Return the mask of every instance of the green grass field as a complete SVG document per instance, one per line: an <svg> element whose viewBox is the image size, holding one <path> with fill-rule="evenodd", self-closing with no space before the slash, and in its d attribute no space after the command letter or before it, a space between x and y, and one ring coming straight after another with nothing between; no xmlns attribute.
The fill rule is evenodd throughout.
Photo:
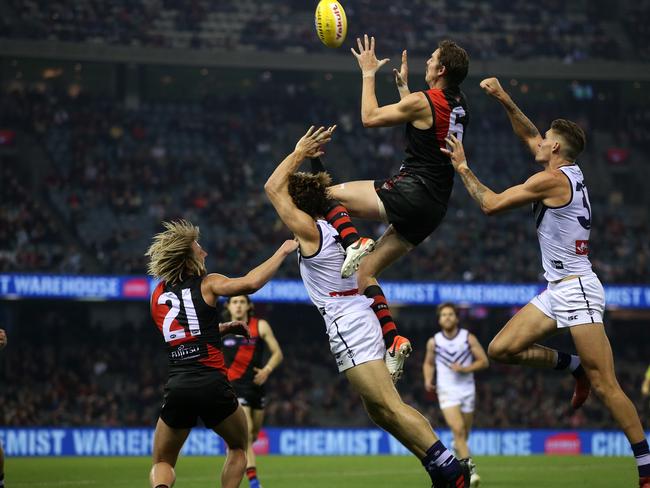
<svg viewBox="0 0 650 488"><path fill-rule="evenodd" d="M297 487L322 488L406 488L431 486L418 461L409 457L282 457L268 456L259 458L258 466L260 478L265 488ZM481 457L476 460L482 480L481 486L487 488L515 487L538 488L588 487L593 488L632 488L637 486L636 470L633 458L559 457ZM65 458L8 458L5 468L7 488L68 487L111 488L116 487L147 487L149 458ZM177 466L177 488L214 488L219 486L218 478L223 458L187 457L181 459ZM241 486L248 487L246 479Z"/></svg>

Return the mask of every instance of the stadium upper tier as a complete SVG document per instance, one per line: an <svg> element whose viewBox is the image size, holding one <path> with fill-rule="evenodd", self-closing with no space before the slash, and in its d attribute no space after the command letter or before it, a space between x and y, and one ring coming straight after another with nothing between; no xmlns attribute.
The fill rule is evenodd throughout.
<svg viewBox="0 0 650 488"><path fill-rule="evenodd" d="M320 96L304 84L286 84L264 79L244 96L216 95L197 102L143 102L134 109L111 97L74 96L46 90L13 90L0 98L0 126L31 136L43 155L39 164L19 146L13 156L4 158L0 210L0 271L100 272L121 274L145 273L144 251L163 219L184 217L200 225L209 268L227 274L240 274L270 255L275 246L290 235L276 217L263 192L264 181L310 123L337 123L339 128L324 160L336 181L384 178L397 172L403 155L403 129L364 129L360 123L357 102ZM601 104L547 100L522 104L526 112L544 130L553 117L564 116L579 121L588 132L588 149L580 159L590 189L594 223L591 239L591 257L604 282L647 282L650 271L650 245L646 237L649 231L635 164L640 162L650 134L649 109L603 110ZM541 280L541 265L532 214L528 208L491 218L482 215L461 185L457 184L443 225L400 264L381 276L386 279L407 280L527 282ZM472 167L488 185L498 191L524 180L535 169L497 105L484 105L485 96L475 93L469 95L473 110L466 143ZM383 230L383 225L358 223L364 234L377 237ZM297 276L296 266L283 266L281 276Z"/></svg>
<svg viewBox="0 0 650 488"><path fill-rule="evenodd" d="M392 55L406 48L414 55L428 56L440 38L450 37L462 44L474 59L520 59L549 58L573 62L589 59L631 60L650 59L648 21L650 9L647 2L620 2L616 5L604 2L547 0L537 2L497 0L491 2L436 0L357 0L344 2L349 22L348 39L340 53L348 54L346 47L357 36L367 32L381 39L381 52ZM264 2L253 0L224 1L196 0L125 0L106 2L94 0L9 0L4 3L2 36L17 39L42 39L105 44L178 48L312 52L325 50L316 37L313 24L314 2L295 0Z"/></svg>

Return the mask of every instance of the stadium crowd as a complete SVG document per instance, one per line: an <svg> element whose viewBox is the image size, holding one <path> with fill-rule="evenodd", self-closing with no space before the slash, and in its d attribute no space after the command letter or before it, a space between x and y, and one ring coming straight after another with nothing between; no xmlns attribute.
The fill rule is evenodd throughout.
<svg viewBox="0 0 650 488"><path fill-rule="evenodd" d="M462 42L476 59L507 59L554 58L569 63L592 59L634 59L632 51L625 49L626 45L634 45L643 59L648 59L648 2L622 2L615 9L601 2L545 0L532 4L523 0L513 1L500 0L487 3L471 0L459 3L446 0L361 0L344 3L350 23L349 38L365 33L381 34L381 47L387 54L398 53L406 47L415 55L429 56L431 43L442 35L450 35ZM203 49L256 50L311 52L325 49L316 40L313 25L313 3L294 0L279 2L257 2L253 0L214 2L207 0L149 0L106 2L91 0L10 0L7 4L5 24L0 35L18 39L43 39L106 44Z"/></svg>
<svg viewBox="0 0 650 488"><path fill-rule="evenodd" d="M0 241L1 269L136 274L145 272L144 250L162 219L184 217L200 224L210 268L229 274L238 274L269 255L272 244L287 237L261 190L273 167L292 147L308 123L335 122L340 127L325 159L336 181L383 178L397 171L403 152L403 129L364 129L358 120L357 100L333 100L313 93L307 83L288 84L258 79L256 89L245 96L210 96L199 102L145 101L131 110L115 99L85 95L71 96L51 90L14 90L1 96L0 125L35 135L50 158L45 170L33 176L46 194L40 199L30 178L3 178L3 185L13 185L22 205L56 212L75 237L74 248L64 246L53 232L47 237L52 246L37 246L40 238L53 222L42 214L28 223L38 231L16 233ZM599 104L538 101L523 106L541 128L558 114L580 121L587 130L591 142L584 157L587 182L601 185L591 189L594 220L590 250L594 264L604 282L642 282L650 273L650 245L645 238L649 225L628 202L642 194L629 190L639 183L625 165L640 155L650 136L647 107L622 111L621 116L603 111ZM540 281L540 265L532 217L526 209L489 219L483 216L460 185L456 186L444 224L397 268L387 270L385 279L457 281ZM525 179L534 167L512 133L506 117L492 106L476 105L465 142L475 171L496 191ZM34 267L14 255L37 247L40 254ZM615 133L611 151L596 142L594 134ZM364 234L378 236L383 226L358 222ZM21 212L10 219L14 226L27 222L29 213ZM295 267L284 267L280 276L297 276ZM20 162L11 159L2 168L7 173ZM9 223L9 199L0 218ZM473 99L479 102L483 96L475 92ZM295 106L305 107L304 112L290 109ZM630 133L620 127L635 127Z"/></svg>
<svg viewBox="0 0 650 488"><path fill-rule="evenodd" d="M161 339L143 308L142 323L125 322L119 325L96 322L89 326L65 313L49 311L42 315L38 334L34 334L29 325L11 328L8 332L11 344L0 356L0 382L3 386L3 407L0 411L0 425L15 426L51 425L62 426L134 426L153 425L158 414L166 375L166 357ZM285 353L285 361L271 376L267 384L268 405L265 424L272 426L369 426L369 421L357 396L351 390L343 375L338 375L323 333L321 318L315 313L301 314L301 328L294 327L295 309L277 307L271 321ZM601 403L593 398L577 414L571 410L569 402L573 389L573 379L566 373L494 365L477 376L477 407L476 426L482 428L610 428L611 419ZM427 396L423 389L421 367L426 339L435 332L429 320L407 320L402 324L415 346L415 352L407 362L407 369L399 387L405 401L417 407L436 425L443 425L435 395ZM643 357L640 344L634 342L642 326L624 325L609 327L617 363L618 377L624 389L641 409L640 385L646 364L637 359ZM500 324L494 319L470 320L465 313L464 321L486 346Z"/></svg>

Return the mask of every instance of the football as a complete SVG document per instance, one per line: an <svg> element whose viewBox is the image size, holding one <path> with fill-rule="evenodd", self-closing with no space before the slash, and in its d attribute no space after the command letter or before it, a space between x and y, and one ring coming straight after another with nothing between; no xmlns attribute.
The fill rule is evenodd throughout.
<svg viewBox="0 0 650 488"><path fill-rule="evenodd" d="M339 2L335 0L320 0L316 8L315 15L315 25L317 34L319 38L327 47L334 48L340 47L344 41L347 33L347 21L345 11Z"/></svg>

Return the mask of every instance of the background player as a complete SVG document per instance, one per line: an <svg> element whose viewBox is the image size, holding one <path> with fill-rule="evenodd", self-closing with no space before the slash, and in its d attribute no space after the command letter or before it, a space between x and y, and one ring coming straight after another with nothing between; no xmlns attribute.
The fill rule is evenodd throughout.
<svg viewBox="0 0 650 488"><path fill-rule="evenodd" d="M266 284L278 269L286 256L297 248L296 241L286 241L272 257L241 278L231 278L215 273L207 274L205 264L206 253L198 243L199 229L188 222L182 221L164 223L165 231L156 235L147 253L150 258L148 266L149 275L161 280L151 295L151 311L154 321L163 335L169 354L169 378L165 388L165 397L154 435L153 466L150 475L151 486L155 488L170 488L175 480L174 468L179 453L191 429L200 417L206 427L213 429L227 444L228 452L221 476L221 487L237 488L244 474L248 441L248 430L245 415L227 378L227 372L221 350L221 334L247 332L247 324L235 322L219 325L218 297L252 293Z"/></svg>
<svg viewBox="0 0 650 488"><path fill-rule="evenodd" d="M395 388L383 359L386 350L382 339L378 320L371 308L372 300L359 294L355 277L342 278L340 272L345 256L338 232L323 219L328 206L327 187L331 181L326 173L312 174L295 172L305 158L319 156L323 153L318 147L330 141L334 128L316 130L312 127L298 142L294 151L278 166L265 185L265 190L281 219L297 237L299 244L299 263L302 280L312 301L324 317L331 350L337 361L339 372L344 372L351 385L360 395L370 418L378 425L388 431L421 460L435 487L449 487L460 488L469 486L469 469L465 463L461 464L436 436L427 420L417 411L403 402Z"/></svg>
<svg viewBox="0 0 650 488"><path fill-rule="evenodd" d="M232 385L247 418L249 433L246 474L251 488L260 488L260 484L257 475L255 454L253 448L253 444L257 438L262 425L266 405L265 390L264 385L272 371L276 369L283 359L283 353L268 321L253 316L253 304L248 295L239 295L228 298L226 306L228 320L241 321L248 323L250 333L248 337L234 335L226 337L223 341L225 358L228 369L228 378ZM266 361L267 351L271 354Z"/></svg>
<svg viewBox="0 0 650 488"><path fill-rule="evenodd" d="M427 62L425 80L430 89L413 93L401 87L402 99L397 103L379 107L375 93L375 74L389 59L378 60L375 54L375 38L365 35L363 43L357 38L359 53L351 49L360 66L363 82L361 106L361 118L365 127L384 127L406 124L406 156L398 174L386 180L348 182L330 187L330 196L342 204L336 215L326 215L329 222L338 230L340 225L347 224L347 220L336 217L347 209L352 216L389 223L388 229L377 243L375 250L360 262L348 256L342 274L349 277L359 265L358 282L359 290L373 300L373 308L381 323L386 347L399 359L410 352L411 346L407 339L397 335L396 327L377 279L382 270L410 251L432 233L444 218L453 185L454 173L448 157L440 151L448 134L453 133L462 139L469 119L467 105L460 87L468 72L469 58L464 49L450 41L442 41ZM390 371L402 365L392 365L387 356ZM403 72L406 68L406 57L403 58Z"/></svg>
<svg viewBox="0 0 650 488"><path fill-rule="evenodd" d="M574 408L579 408L588 396L590 384L609 410L629 440L638 465L640 487L650 488L650 453L643 429L634 405L622 390L616 378L611 347L603 325L605 302L604 290L590 263L588 249L592 213L584 177L576 161L586 142L584 131L574 123L563 119L554 120L543 137L503 89L495 77L481 81L483 89L502 103L507 112L516 134L521 138L543 169L524 182L497 194L481 183L468 166L461 141L450 135L448 141L452 162L468 191L486 215L490 215L532 203L545 276L549 283L547 289L523 308L506 324L489 345L488 352L492 359L505 363L570 370L577 379L576 389L572 402ZM578 353L576 356L541 346L536 342L555 333L558 328L569 328Z"/></svg>
<svg viewBox="0 0 650 488"><path fill-rule="evenodd" d="M454 451L459 458L467 460L471 472L470 484L472 488L479 486L480 478L476 471L476 467L471 459L467 442L472 425L475 406L475 391L474 372L487 368L489 363L486 353L474 334L460 327L456 306L451 303L443 303L437 307L438 323L441 330L428 340L423 365L424 387L427 392L437 392L440 407L446 422L452 432L454 440Z"/></svg>
<svg viewBox="0 0 650 488"><path fill-rule="evenodd" d="M1 442L0 445L0 488L4 487L4 453ZM6 333L4 329L0 329L0 350L4 349L7 344L7 337Z"/></svg>

